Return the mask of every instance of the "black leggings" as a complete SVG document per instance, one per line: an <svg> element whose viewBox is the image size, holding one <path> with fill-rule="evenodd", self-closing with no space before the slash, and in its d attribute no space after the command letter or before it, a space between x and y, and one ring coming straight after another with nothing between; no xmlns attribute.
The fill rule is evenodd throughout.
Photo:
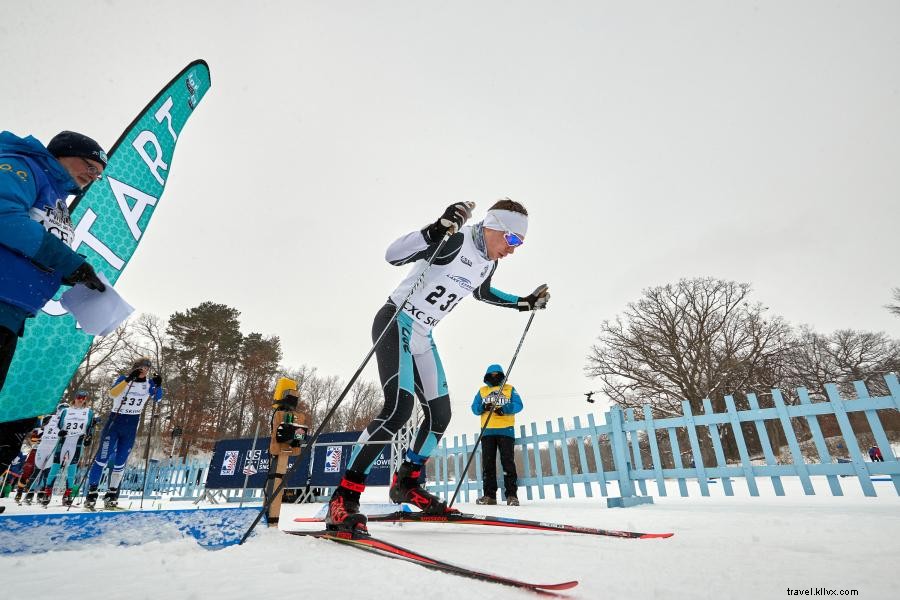
<svg viewBox="0 0 900 600"><path fill-rule="evenodd" d="M495 498L498 486L496 471L496 456L499 448L501 464L503 470L504 490L507 497L517 495L517 472L514 457L515 441L513 437L502 435L487 435L482 437L482 447L483 483L484 495Z"/></svg>
<svg viewBox="0 0 900 600"><path fill-rule="evenodd" d="M376 459L394 436L411 417L414 406L414 395L418 398L423 410L424 418L411 448L407 450L407 459L420 464L424 463L439 442L451 418L450 402L443 370L438 353L430 334L415 332L412 316L404 312L399 313L395 321L390 323L397 306L388 301L376 314L372 329L373 343L390 322L388 330L376 348L376 356L385 404L381 411L362 433L348 465L348 470L367 475Z"/></svg>

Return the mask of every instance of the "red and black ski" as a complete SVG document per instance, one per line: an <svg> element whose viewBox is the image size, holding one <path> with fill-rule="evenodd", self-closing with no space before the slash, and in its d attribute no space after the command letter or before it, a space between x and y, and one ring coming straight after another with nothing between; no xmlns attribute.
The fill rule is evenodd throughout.
<svg viewBox="0 0 900 600"><path fill-rule="evenodd" d="M430 569L463 577L525 589L540 593L553 595L552 592L570 589L578 585L578 580L552 584L531 583L455 565L435 559L417 552L368 535L355 535L347 532L326 531L284 531L289 534L313 537L332 541L391 558L409 561Z"/></svg>
<svg viewBox="0 0 900 600"><path fill-rule="evenodd" d="M407 522L446 523L506 527L530 530L575 533L622 538L637 539L665 538L672 537L674 533L645 533L632 531L612 530L539 521L532 521L515 518L480 515L465 513L452 513L445 515L429 515L419 512L397 511L381 515L368 515L368 522ZM298 522L322 522L317 518L294 518Z"/></svg>

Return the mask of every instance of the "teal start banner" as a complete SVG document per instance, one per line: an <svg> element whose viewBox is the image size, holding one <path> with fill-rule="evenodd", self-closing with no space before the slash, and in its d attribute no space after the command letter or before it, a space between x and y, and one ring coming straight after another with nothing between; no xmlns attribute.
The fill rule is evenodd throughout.
<svg viewBox="0 0 900 600"><path fill-rule="evenodd" d="M70 207L74 232L72 248L86 257L97 272L103 272L111 283L115 283L133 255L161 198L171 168L173 153L183 127L212 84L206 61L198 60L191 63L166 85L129 126L109 152L109 162L101 180L93 183ZM27 321L24 336L19 343L0 397L0 423L53 412L72 377L89 349L93 337L81 331L74 319L60 305L58 296L69 287L63 287L36 317Z"/></svg>

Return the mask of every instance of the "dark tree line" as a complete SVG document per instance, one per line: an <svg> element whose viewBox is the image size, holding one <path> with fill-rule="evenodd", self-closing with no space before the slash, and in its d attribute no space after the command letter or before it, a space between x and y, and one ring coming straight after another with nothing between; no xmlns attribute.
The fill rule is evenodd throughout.
<svg viewBox="0 0 900 600"><path fill-rule="evenodd" d="M205 302L197 306L171 315L165 323L155 316L146 314L131 320L106 337L95 339L69 386L69 393L82 388L90 392L95 410L102 420L109 413L112 403L106 392L118 374L127 372L137 356L150 356L164 379L165 398L158 406L145 409L138 440L144 440L151 413L155 416L152 445L155 456L186 456L211 449L217 440L253 436L257 429L261 438L269 435L273 390L278 377L286 376L299 381L302 402L311 415L313 427L317 426L325 412L333 405L345 385L337 376L321 376L315 367L288 368L281 365L282 351L279 337L252 332L246 335L240 332L240 311L225 305ZM381 406L380 386L361 380L355 384L329 424L328 431L358 430L365 426ZM174 428L180 428L181 436L172 437Z"/></svg>

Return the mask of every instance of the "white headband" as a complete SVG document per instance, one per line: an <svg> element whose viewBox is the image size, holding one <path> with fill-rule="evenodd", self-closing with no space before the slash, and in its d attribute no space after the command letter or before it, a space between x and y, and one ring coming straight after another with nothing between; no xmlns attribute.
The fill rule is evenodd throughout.
<svg viewBox="0 0 900 600"><path fill-rule="evenodd" d="M497 209L492 209L487 212L483 222L483 226L490 229L507 232L516 233L524 238L527 234L528 222L528 217L521 213L507 210Z"/></svg>

